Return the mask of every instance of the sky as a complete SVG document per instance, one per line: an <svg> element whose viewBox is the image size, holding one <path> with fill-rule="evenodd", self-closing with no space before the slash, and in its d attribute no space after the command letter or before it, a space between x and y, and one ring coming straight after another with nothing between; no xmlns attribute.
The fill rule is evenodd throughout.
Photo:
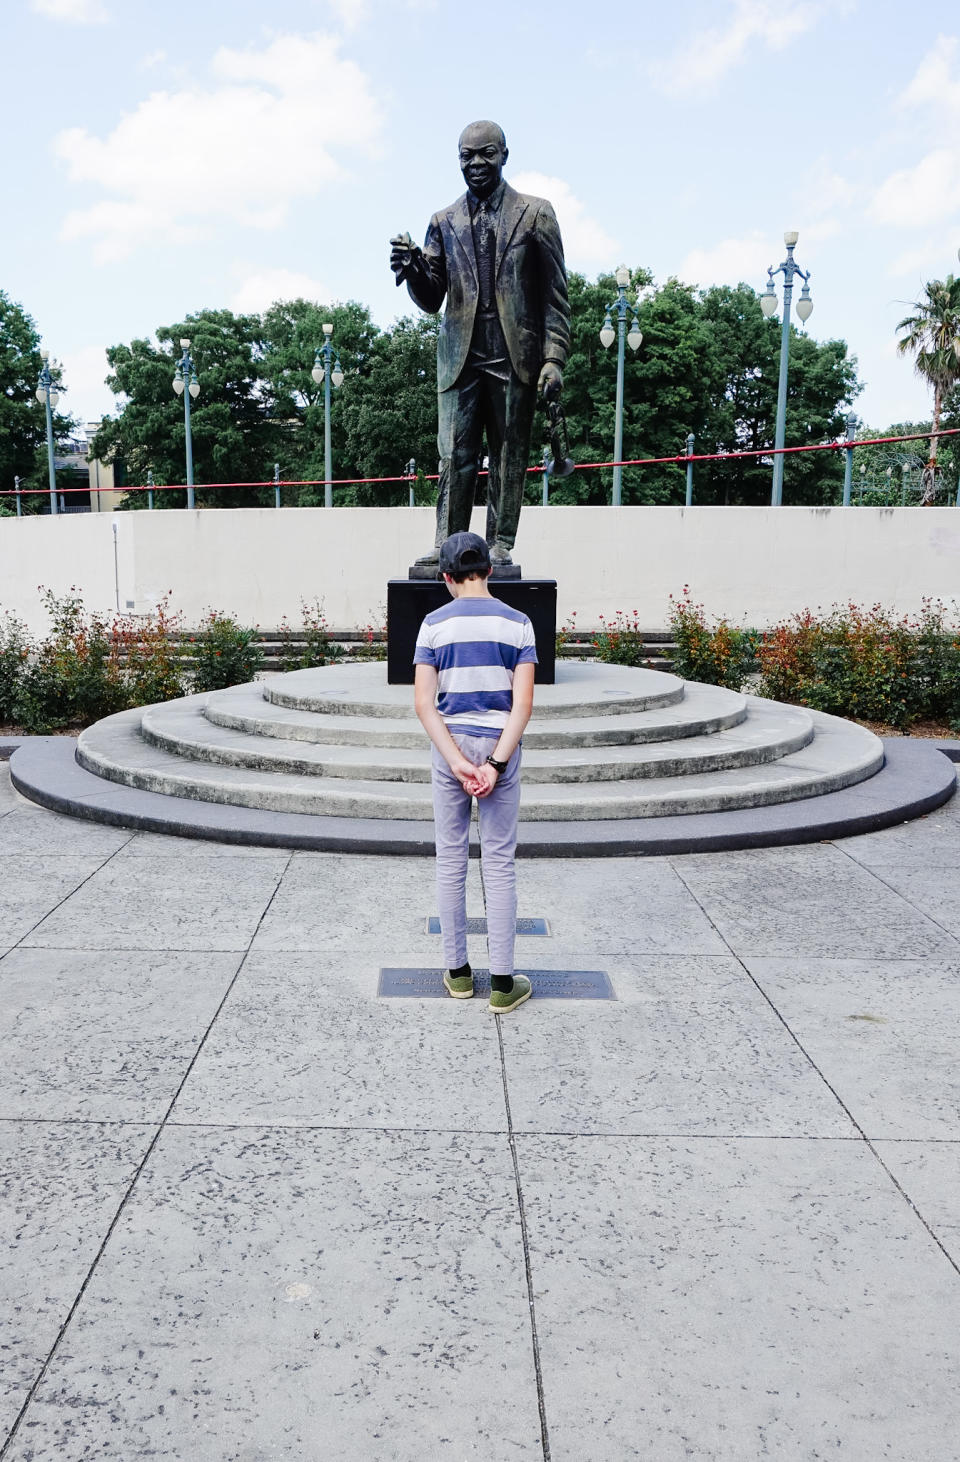
<svg viewBox="0 0 960 1462"><path fill-rule="evenodd" d="M628 0L486 0L482 6L420 0L196 0L187 5L139 0L0 0L4 70L6 220L0 238L0 286L32 315L47 347L64 364L65 408L86 421L117 405L104 383L106 346L144 336L201 308L264 309L276 298L360 299L383 327L414 308L388 271L389 237L401 230L421 239L431 214L463 192L456 152L459 131L471 120L491 117L507 132L509 182L555 203L569 266L593 277L625 263L698 285L744 281L759 289L784 257L783 230L798 229L797 260L811 275L813 337L847 340L866 386L854 409L874 427L930 415L927 391L895 349L895 327L927 280L956 270L960 238L960 6L952 0Z"/></svg>

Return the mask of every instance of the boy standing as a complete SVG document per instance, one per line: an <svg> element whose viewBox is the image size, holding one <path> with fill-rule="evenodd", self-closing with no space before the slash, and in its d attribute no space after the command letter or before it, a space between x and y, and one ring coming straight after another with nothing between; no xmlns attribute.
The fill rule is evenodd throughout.
<svg viewBox="0 0 960 1462"><path fill-rule="evenodd" d="M477 797L481 858L481 878L487 916L491 991L489 1009L502 1014L516 1008L532 995L530 980L513 972L516 911L515 853L520 791L520 741L532 710L536 656L534 633L529 618L490 595L487 581L492 566L488 544L473 532L457 532L446 539L439 549L439 568L453 601L426 616L420 628L415 653L415 710L433 744L432 771L438 901L445 962L444 985L455 999L473 995L473 975L467 959L465 891L472 798Z"/></svg>

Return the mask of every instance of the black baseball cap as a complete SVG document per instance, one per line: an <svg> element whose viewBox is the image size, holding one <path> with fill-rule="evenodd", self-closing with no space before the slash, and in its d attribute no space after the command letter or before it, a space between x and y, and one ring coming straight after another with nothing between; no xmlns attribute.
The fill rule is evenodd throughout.
<svg viewBox="0 0 960 1462"><path fill-rule="evenodd" d="M467 531L462 531L450 535L442 544L439 551L439 572L456 577L475 573L484 574L489 571L491 564L490 552L486 541L477 534Z"/></svg>

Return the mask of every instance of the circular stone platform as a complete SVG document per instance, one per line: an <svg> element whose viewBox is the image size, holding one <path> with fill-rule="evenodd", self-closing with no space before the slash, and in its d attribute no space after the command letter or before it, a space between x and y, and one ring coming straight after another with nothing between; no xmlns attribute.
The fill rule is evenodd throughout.
<svg viewBox="0 0 960 1462"><path fill-rule="evenodd" d="M561 661L555 686L538 686L533 717L525 735L520 852L567 855L676 851L802 841L874 828L914 816L947 799L955 785L953 768L939 752L893 755L873 733L840 719L643 669ZM383 663L306 670L108 717L81 734L73 760L71 742L36 740L17 750L10 769L15 784L27 797L73 815L142 828L265 845L424 853L433 849L428 742L414 715L411 686L388 686Z"/></svg>

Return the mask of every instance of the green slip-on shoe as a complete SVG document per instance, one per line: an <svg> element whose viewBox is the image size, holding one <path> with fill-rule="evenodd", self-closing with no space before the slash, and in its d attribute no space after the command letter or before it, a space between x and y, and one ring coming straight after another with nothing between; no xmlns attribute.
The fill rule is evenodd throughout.
<svg viewBox="0 0 960 1462"><path fill-rule="evenodd" d="M506 992L491 990L489 1005L489 1009L494 1012L500 1014L508 1013L530 998L532 994L532 986L530 981L527 977L520 975L515 975L512 991Z"/></svg>
<svg viewBox="0 0 960 1462"><path fill-rule="evenodd" d="M443 982L449 994L456 999L462 999L471 998L474 993L473 971L465 975L452 975L450 970L445 970L443 976Z"/></svg>

